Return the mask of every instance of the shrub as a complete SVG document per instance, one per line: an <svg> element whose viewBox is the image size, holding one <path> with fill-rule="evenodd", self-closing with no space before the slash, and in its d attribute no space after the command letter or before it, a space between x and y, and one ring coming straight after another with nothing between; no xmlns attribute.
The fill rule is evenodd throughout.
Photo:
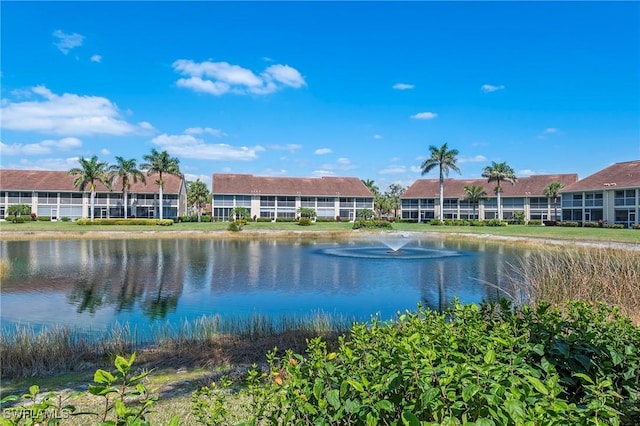
<svg viewBox="0 0 640 426"><path fill-rule="evenodd" d="M579 222L571 221L564 221L560 222L556 222L557 227L558 226L569 227L579 227Z"/></svg>
<svg viewBox="0 0 640 426"><path fill-rule="evenodd" d="M33 211L30 215L30 217L32 221L36 221L37 219L37 214L34 212Z"/></svg>
<svg viewBox="0 0 640 426"><path fill-rule="evenodd" d="M512 217L507 221L508 224L523 225L525 224L525 212L523 211L516 211L518 212L514 212Z"/></svg>
<svg viewBox="0 0 640 426"><path fill-rule="evenodd" d="M444 222L442 220L438 219L431 219L429 222L430 225L435 226L439 226L444 225Z"/></svg>
<svg viewBox="0 0 640 426"><path fill-rule="evenodd" d="M532 226L540 226L542 225L542 221L540 220L529 220L527 223L527 225Z"/></svg>
<svg viewBox="0 0 640 426"><path fill-rule="evenodd" d="M238 232L242 230L242 224L237 221L232 221L234 222L230 222L227 228L228 231L234 232Z"/></svg>
<svg viewBox="0 0 640 426"><path fill-rule="evenodd" d="M640 224L633 224L632 227L633 229L640 230Z"/></svg>
<svg viewBox="0 0 640 426"><path fill-rule="evenodd" d="M310 226L314 223L313 222L310 218L304 218L304 217L299 219L298 224L301 226Z"/></svg>
<svg viewBox="0 0 640 426"><path fill-rule="evenodd" d="M491 226L495 227L500 226L507 226L507 222L502 220L496 219L487 219L483 221L485 226Z"/></svg>
<svg viewBox="0 0 640 426"><path fill-rule="evenodd" d="M212 222L212 216L210 215L202 215L201 220L203 222Z"/></svg>
<svg viewBox="0 0 640 426"><path fill-rule="evenodd" d="M265 217L264 217L257 218L256 222L261 222L263 223L270 222L273 220L270 218Z"/></svg>
<svg viewBox="0 0 640 426"><path fill-rule="evenodd" d="M163 226L170 226L174 224L174 219L165 219L161 220L157 219L96 219L92 222L89 218L81 218L76 221L77 224L82 226L93 225L103 225L107 226L112 225L141 225L152 226L156 225Z"/></svg>
<svg viewBox="0 0 640 426"><path fill-rule="evenodd" d="M26 221L25 217L21 216L6 216L5 220L8 222L16 224L20 224L25 222Z"/></svg>
<svg viewBox="0 0 640 426"><path fill-rule="evenodd" d="M276 218L276 222L281 223L293 223L299 221L295 218L284 218L278 217L280 218Z"/></svg>
<svg viewBox="0 0 640 426"><path fill-rule="evenodd" d="M71 218L67 216L63 216L59 219L63 222L67 222L71 221Z"/></svg>
<svg viewBox="0 0 640 426"><path fill-rule="evenodd" d="M352 229L363 229L361 228L370 229L391 229L393 228L391 223L386 221L375 220L367 220L359 219L354 221Z"/></svg>
<svg viewBox="0 0 640 426"><path fill-rule="evenodd" d="M324 223L335 222L336 220L332 218L321 217L317 217L316 220L316 222L320 222Z"/></svg>
<svg viewBox="0 0 640 426"><path fill-rule="evenodd" d="M583 226L589 228L596 228L601 227L601 224L598 222L585 222Z"/></svg>
<svg viewBox="0 0 640 426"><path fill-rule="evenodd" d="M622 224L619 224L613 223L611 224L606 224L605 223L604 228L615 229L623 229L626 227Z"/></svg>
<svg viewBox="0 0 640 426"><path fill-rule="evenodd" d="M481 424L536 424L540 425L589 424L633 424L640 414L640 331L614 309L580 303L569 304L565 314L542 303L532 307L513 308L505 301L498 305L457 305L443 314L421 308L415 313L399 314L395 321L383 322L372 319L370 324L354 324L348 337L341 337L336 351L328 351L326 342L319 338L310 340L305 356L288 351L278 357L276 349L268 354L269 372L263 372L253 368L248 374L248 390L240 391L245 395L243 407L248 424L380 424L431 425L468 423ZM195 392L193 401L198 403L195 413L202 424L230 424L224 416L239 399L227 400L228 393L220 392L214 386ZM222 387L230 387L230 380L221 380Z"/></svg>
<svg viewBox="0 0 640 426"><path fill-rule="evenodd" d="M51 217L49 216L36 216L38 217L34 220L40 221L51 221ZM33 220L35 219L31 219Z"/></svg>

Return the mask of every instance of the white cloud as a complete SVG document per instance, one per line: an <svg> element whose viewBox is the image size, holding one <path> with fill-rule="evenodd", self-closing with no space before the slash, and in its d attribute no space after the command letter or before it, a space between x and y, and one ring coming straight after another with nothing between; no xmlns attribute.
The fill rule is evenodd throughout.
<svg viewBox="0 0 640 426"><path fill-rule="evenodd" d="M373 137L373 139L378 140L383 139L383 136L379 134L374 134Z"/></svg>
<svg viewBox="0 0 640 426"><path fill-rule="evenodd" d="M26 158L22 157L17 163L9 163L3 166L9 169L36 170L46 170L67 171L72 168L78 166L78 157L62 158L48 158L33 160L30 158Z"/></svg>
<svg viewBox="0 0 640 426"><path fill-rule="evenodd" d="M269 168L267 168L260 173L261 176L284 176L289 172L285 169L282 169L276 170Z"/></svg>
<svg viewBox="0 0 640 426"><path fill-rule="evenodd" d="M53 36L58 40L54 44L63 54L68 55L69 51L77 47L81 46L85 37L77 33L67 34L60 30L53 31Z"/></svg>
<svg viewBox="0 0 640 426"><path fill-rule="evenodd" d="M223 132L219 129L216 129L208 127L203 128L201 127L192 127L194 128L189 128L185 129L184 133L187 134L195 135L200 134L208 134L212 135L216 137L220 137L227 136L227 134Z"/></svg>
<svg viewBox="0 0 640 426"><path fill-rule="evenodd" d="M481 90L485 93L489 93L505 89L505 86L503 85L496 86L489 84L484 84L481 86Z"/></svg>
<svg viewBox="0 0 640 426"><path fill-rule="evenodd" d="M90 61L93 62L100 63L102 60L102 56L97 54L95 54L91 56Z"/></svg>
<svg viewBox="0 0 640 426"><path fill-rule="evenodd" d="M211 186L212 176L210 175L185 173L184 175L186 180L189 181L195 181L199 179L200 181L204 182L209 190L211 190Z"/></svg>
<svg viewBox="0 0 640 426"><path fill-rule="evenodd" d="M399 174L406 173L407 171L407 167L402 165L391 165L379 171L379 174Z"/></svg>
<svg viewBox="0 0 640 426"><path fill-rule="evenodd" d="M275 64L268 67L257 76L253 71L237 65L233 65L226 62L216 62L206 61L198 63L191 60L181 59L173 63L174 70L185 77L177 80L176 85L197 92L207 93L215 96L219 96L227 93L264 95L272 93L285 87L299 88L307 85L304 79L297 69L287 65Z"/></svg>
<svg viewBox="0 0 640 426"><path fill-rule="evenodd" d="M489 160L484 156L482 155L477 155L472 157L466 156L462 156L458 157L458 162L462 163L477 162L485 162Z"/></svg>
<svg viewBox="0 0 640 426"><path fill-rule="evenodd" d="M329 148L319 148L314 151L314 154L319 155L323 155L328 154L333 152L333 150Z"/></svg>
<svg viewBox="0 0 640 426"><path fill-rule="evenodd" d="M352 163L350 159L343 157L336 159L336 165L337 163L339 169L344 170L350 170L356 168L356 166Z"/></svg>
<svg viewBox="0 0 640 426"><path fill-rule="evenodd" d="M555 134L560 134L560 129L556 128L546 128L542 133L537 136L538 139L545 139L549 136Z"/></svg>
<svg viewBox="0 0 640 426"><path fill-rule="evenodd" d="M316 170L312 172L312 175L315 176L319 177L326 176L334 176L337 174L336 173L330 170L322 169L318 170Z"/></svg>
<svg viewBox="0 0 640 426"><path fill-rule="evenodd" d="M111 155L111 151L109 149L105 148L104 148L100 150L100 154L103 156L107 156Z"/></svg>
<svg viewBox="0 0 640 426"><path fill-rule="evenodd" d="M0 142L0 154L8 156L24 155L29 156L45 155L61 151L68 151L82 146L82 141L76 138L70 137L57 140L43 140L42 142L30 144L14 144L8 145Z"/></svg>
<svg viewBox="0 0 640 426"><path fill-rule="evenodd" d="M397 83L393 85L392 88L398 90L409 90L414 88L415 86L412 84L401 83Z"/></svg>
<svg viewBox="0 0 640 426"><path fill-rule="evenodd" d="M122 119L121 114L116 105L106 98L95 96L83 96L67 93L60 95L56 95L44 86L31 87L31 92L43 99L34 101L16 102L5 101L2 106L0 121L3 129L22 131L33 131L50 134L73 135L90 135L94 134L123 135L146 131L150 126L147 122L139 125L131 124Z"/></svg>
<svg viewBox="0 0 640 426"><path fill-rule="evenodd" d="M270 150L287 151L294 152L302 148L302 145L298 144L288 144L282 145L274 144L268 146Z"/></svg>
<svg viewBox="0 0 640 426"><path fill-rule="evenodd" d="M422 169L418 166L412 166L408 169L412 172L417 173L421 173L422 171Z"/></svg>
<svg viewBox="0 0 640 426"><path fill-rule="evenodd" d="M423 112L412 115L410 118L414 119L423 120L430 120L436 118L438 114L431 112Z"/></svg>
<svg viewBox="0 0 640 426"><path fill-rule="evenodd" d="M249 147L236 147L226 144L209 144L202 140L188 134L178 135L172 135L162 134L152 139L152 143L157 146L173 155L180 157L204 160L235 161L248 161L257 159L257 152L264 151L261 146Z"/></svg>
<svg viewBox="0 0 640 426"><path fill-rule="evenodd" d="M522 169L524 170L519 170L516 175L520 177L525 177L530 176L536 174L533 170L527 169Z"/></svg>

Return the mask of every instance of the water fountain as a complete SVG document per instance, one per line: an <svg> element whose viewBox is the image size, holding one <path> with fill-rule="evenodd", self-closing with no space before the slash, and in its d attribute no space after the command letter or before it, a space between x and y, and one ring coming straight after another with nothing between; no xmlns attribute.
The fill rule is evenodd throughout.
<svg viewBox="0 0 640 426"><path fill-rule="evenodd" d="M412 244L416 239L410 235L405 233L391 232L384 232L365 239L371 244L356 243L323 249L322 252L329 255L343 257L397 260L438 259L447 257L462 256L461 252L450 250L429 248L418 246ZM371 243L377 243L375 246Z"/></svg>

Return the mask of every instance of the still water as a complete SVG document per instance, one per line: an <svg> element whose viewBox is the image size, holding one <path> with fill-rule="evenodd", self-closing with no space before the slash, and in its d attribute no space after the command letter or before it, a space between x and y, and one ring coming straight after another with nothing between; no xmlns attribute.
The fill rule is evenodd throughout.
<svg viewBox="0 0 640 426"><path fill-rule="evenodd" d="M0 242L0 258L9 260L10 270L2 280L0 294L0 315L2 327L24 324L35 326L63 325L96 331L120 323L127 323L143 330L158 322L174 322L218 314L224 318L258 314L276 318L284 315L305 316L316 313L324 313L366 321L376 314L385 319L394 317L396 312L415 309L418 303L436 309L447 307L455 297L466 304L496 299L502 295L496 287L509 285L505 266L515 262L518 250L494 244L412 239L401 241L397 252L392 251L390 243L375 239L345 243L326 242L236 241L195 239L146 240L72 240Z"/></svg>

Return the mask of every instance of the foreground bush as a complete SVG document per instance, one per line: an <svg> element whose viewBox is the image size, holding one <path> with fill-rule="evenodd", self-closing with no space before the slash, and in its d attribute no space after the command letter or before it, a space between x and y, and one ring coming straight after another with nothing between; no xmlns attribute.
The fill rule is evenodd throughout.
<svg viewBox="0 0 640 426"><path fill-rule="evenodd" d="M174 224L174 221L171 219L162 219L164 220L156 219L116 219L118 218L110 219L95 219L92 221L87 218L81 218L76 221L77 224L82 226L89 225L141 225L156 226L154 225L163 226L170 226Z"/></svg>
<svg viewBox="0 0 640 426"><path fill-rule="evenodd" d="M406 313L389 323L355 324L348 338L341 338L336 352L329 352L325 342L319 338L310 341L306 356L288 352L278 358L273 351L269 356L270 371L264 373L254 369L249 374L243 415L229 408L238 398L232 399L214 386L197 391L193 397L194 413L202 424L391 425L452 425L472 422L476 425L539 425L636 424L640 414L640 331L615 309L581 303L571 303L564 313L545 304L513 310L506 302L501 305L459 306L443 314L421 309L416 313ZM221 380L221 386L230 386L229 381ZM237 417L228 418L230 411Z"/></svg>

